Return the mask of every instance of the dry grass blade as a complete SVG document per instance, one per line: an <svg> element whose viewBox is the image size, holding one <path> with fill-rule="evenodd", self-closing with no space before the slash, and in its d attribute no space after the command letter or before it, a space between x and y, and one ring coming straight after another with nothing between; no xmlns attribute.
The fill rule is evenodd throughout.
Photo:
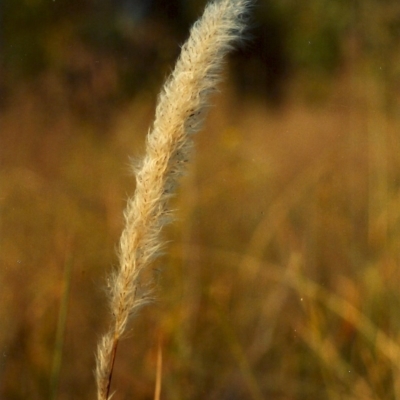
<svg viewBox="0 0 400 400"><path fill-rule="evenodd" d="M394 367L399 368L400 354L400 348L397 342L391 338L383 331L378 328L371 320L348 301L332 292L325 289L320 285L295 273L287 282L302 294L314 300L318 300L334 313L353 325L356 330L375 346L375 348L389 360Z"/></svg>
<svg viewBox="0 0 400 400"><path fill-rule="evenodd" d="M51 392L50 399L56 399L61 372L62 358L63 347L65 338L65 334L68 311L68 304L70 291L72 267L73 262L71 257L65 262L63 279L64 287L59 311L56 335L52 369L50 384L51 388Z"/></svg>
<svg viewBox="0 0 400 400"><path fill-rule="evenodd" d="M156 378L156 382L155 389L154 400L160 400L161 396L162 380L162 337L160 334L157 351L157 357Z"/></svg>

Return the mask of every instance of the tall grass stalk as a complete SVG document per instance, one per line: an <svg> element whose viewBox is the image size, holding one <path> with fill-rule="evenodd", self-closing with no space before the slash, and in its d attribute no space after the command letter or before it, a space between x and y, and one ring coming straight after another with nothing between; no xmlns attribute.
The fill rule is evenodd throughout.
<svg viewBox="0 0 400 400"><path fill-rule="evenodd" d="M159 97L154 123L147 137L146 154L139 166L134 167L136 174L136 189L134 197L129 199L124 213L125 225L119 244L119 269L112 274L110 281L110 300L112 319L108 332L103 336L98 345L96 373L98 400L110 399L110 387L118 344L125 332L129 321L151 298L147 285L143 284L143 273L158 254L162 246L160 232L164 225L171 220L171 212L168 203L175 190L178 178L182 173L190 152L193 134L200 129L208 103L209 95L214 91L219 80L224 57L231 48L234 42L241 38L245 25L244 16L252 0L220 0L211 2L206 8L203 15L192 28L188 41L184 44L174 71L166 82Z"/></svg>
<svg viewBox="0 0 400 400"><path fill-rule="evenodd" d="M62 297L60 305L58 319L55 343L52 366L52 369L50 383L50 400L54 400L57 398L62 362L62 357L67 319L68 311L68 305L70 292L72 268L73 262L72 257L65 261L64 267L63 280L64 284Z"/></svg>

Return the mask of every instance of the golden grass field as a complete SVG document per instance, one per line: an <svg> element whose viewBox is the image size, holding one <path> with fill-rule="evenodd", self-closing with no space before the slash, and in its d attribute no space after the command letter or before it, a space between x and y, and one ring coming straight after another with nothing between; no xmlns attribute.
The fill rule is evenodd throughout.
<svg viewBox="0 0 400 400"><path fill-rule="evenodd" d="M195 138L196 148L186 176L173 203L176 219L163 234L167 242L164 256L153 265L157 299L135 319L128 337L119 347L114 376L115 399L153 399L157 377L162 384L161 399L278 400L323 399L400 399L400 140L400 110L395 102L388 105L387 98L395 94L370 76L347 73L311 97L304 95L313 81L297 81L291 85L287 102L280 109L272 110L259 99L238 99L228 80L215 98L204 128ZM128 167L129 157L143 155L145 136L153 118L156 93L146 93L113 109L108 120L100 113L90 120L76 116L61 87L47 85L43 91L22 86L11 93L9 105L0 112L1 199L0 399L89 399L95 396L94 366L97 342L108 322L107 274L117 263L115 249L123 224L122 214L126 199L134 190L134 179ZM157 374L157 359L163 371Z"/></svg>

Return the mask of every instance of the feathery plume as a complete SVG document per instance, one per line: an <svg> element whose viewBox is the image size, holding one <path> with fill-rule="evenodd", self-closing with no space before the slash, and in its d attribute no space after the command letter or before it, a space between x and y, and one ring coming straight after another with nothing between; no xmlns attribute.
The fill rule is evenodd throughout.
<svg viewBox="0 0 400 400"><path fill-rule="evenodd" d="M119 269L115 271L110 280L110 291L112 318L110 329L101 340L98 346L96 374L98 393L98 400L108 400L110 396L110 388L112 375L118 344L126 329L128 322L149 299L148 293L139 294L141 276L159 252L162 245L160 234L162 227L169 222L171 212L168 207L168 200L172 196L189 155L192 142L192 135L200 129L209 97L219 80L223 59L235 41L241 38L245 25L245 15L252 0L219 0L212 2L207 6L201 19L196 22L191 30L189 39L182 47L181 54L171 75L167 80L159 97L153 125L147 137L146 154L140 165L136 170L136 188L134 196L129 199L124 213L125 225L119 244Z"/></svg>

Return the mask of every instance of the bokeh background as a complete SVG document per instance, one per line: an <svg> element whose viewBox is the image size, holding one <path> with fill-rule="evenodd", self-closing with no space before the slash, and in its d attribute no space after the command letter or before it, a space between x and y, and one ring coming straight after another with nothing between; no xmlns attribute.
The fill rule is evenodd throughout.
<svg viewBox="0 0 400 400"><path fill-rule="evenodd" d="M246 42L226 60L225 77L202 132L196 137L196 147L189 169L173 202L177 220L165 230L166 252L154 265L155 301L137 317L118 352L113 384L116 399L153 399L157 378L162 385L161 399L277 400L324 399L400 399L400 3L396 0L257 0ZM126 198L134 192L134 179L129 168L129 157L140 157L144 150L145 136L152 120L158 91L171 69L191 26L203 10L205 0L2 0L0 4L0 386L0 399L94 399L95 346L108 321L107 274L117 263L115 250L123 222L122 214ZM162 355L162 373L156 371Z"/></svg>

